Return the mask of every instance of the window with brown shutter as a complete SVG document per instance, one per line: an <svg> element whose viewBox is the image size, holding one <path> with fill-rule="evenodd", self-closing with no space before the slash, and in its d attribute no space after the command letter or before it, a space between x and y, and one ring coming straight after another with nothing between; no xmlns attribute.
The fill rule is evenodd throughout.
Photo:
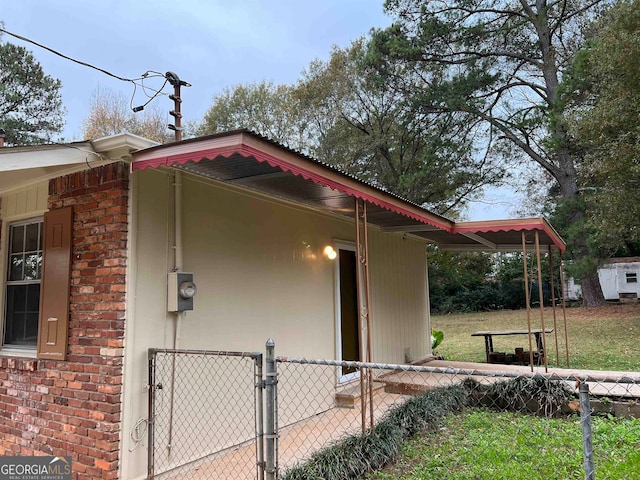
<svg viewBox="0 0 640 480"><path fill-rule="evenodd" d="M64 360L67 352L69 311L72 253L72 207L67 207L47 212L44 217L44 248L40 303L40 311L37 348L38 358Z"/></svg>
<svg viewBox="0 0 640 480"><path fill-rule="evenodd" d="M39 309L43 250L42 240L43 232L43 222L41 218L37 218L11 223L8 227L7 257L8 263L5 281L5 298L4 323L2 344L9 347L24 348L35 347L37 343Z"/></svg>

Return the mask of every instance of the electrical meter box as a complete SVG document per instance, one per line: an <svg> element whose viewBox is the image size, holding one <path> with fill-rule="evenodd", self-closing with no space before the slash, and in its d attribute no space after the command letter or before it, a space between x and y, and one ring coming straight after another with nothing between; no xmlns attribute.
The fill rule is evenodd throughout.
<svg viewBox="0 0 640 480"><path fill-rule="evenodd" d="M181 272L170 272L168 275L168 312L180 312L189 310L193 310L193 298L197 291L196 285L193 281L193 273Z"/></svg>

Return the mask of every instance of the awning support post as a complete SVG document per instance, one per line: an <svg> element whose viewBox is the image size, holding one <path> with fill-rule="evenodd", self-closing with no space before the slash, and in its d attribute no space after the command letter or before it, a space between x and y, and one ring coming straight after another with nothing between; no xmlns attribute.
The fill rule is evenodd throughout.
<svg viewBox="0 0 640 480"><path fill-rule="evenodd" d="M528 329L529 351L531 372L535 371L534 370L533 361L533 344L532 340L531 317L531 311L529 291L529 282L527 264L527 255L525 237L525 232L523 231L521 235L522 241L523 256L524 274L524 279L525 295L527 318Z"/></svg>
<svg viewBox="0 0 640 480"><path fill-rule="evenodd" d="M537 270L539 297L539 305L542 333L542 341L545 372L546 374L548 371L548 357L546 343L546 334L544 312L544 300L542 283L541 260L539 236L538 229L535 232L535 243L537 266Z"/></svg>
<svg viewBox="0 0 640 480"><path fill-rule="evenodd" d="M549 262L550 282L551 296L552 302L552 306L554 329L555 344L556 356L556 366L560 368L559 357L559 344L558 339L557 320L556 303L555 294L554 275L554 271L553 256L551 247L549 244L548 249Z"/></svg>
<svg viewBox="0 0 640 480"><path fill-rule="evenodd" d="M367 362L372 363L372 342L371 333L370 292L369 262L368 235L367 208L367 203L363 202L362 214L363 236L363 263L364 283L366 310L366 354ZM374 426L373 395L373 382L371 369L367 369L368 387L369 407L370 423L369 428L372 433Z"/></svg>
<svg viewBox="0 0 640 480"><path fill-rule="evenodd" d="M363 329L363 316L362 273L361 250L360 211L360 204L358 198L355 198L355 206L354 210L355 216L355 225L356 229L355 233L356 241L356 285L358 312L358 339L360 358L361 363L367 360L364 352ZM366 432L366 398L365 394L366 374L365 369L360 368L360 394L361 416L361 427L363 436Z"/></svg>
<svg viewBox="0 0 640 480"><path fill-rule="evenodd" d="M367 205L364 200L360 206L360 200L356 199L355 204L356 228L356 251L358 291L359 321L360 333L359 338L361 362L372 362L372 349L370 303L370 281L368 265L368 240ZM360 369L361 375L361 392L362 424L363 434L366 430L366 400L368 396L369 404L369 429L373 432L374 422L373 399L373 382L370 368Z"/></svg>
<svg viewBox="0 0 640 480"><path fill-rule="evenodd" d="M566 364L567 368L570 368L569 353L567 322L566 312L565 287L562 252L560 252L560 279L561 287L562 303L562 307L564 326L565 341L566 359Z"/></svg>

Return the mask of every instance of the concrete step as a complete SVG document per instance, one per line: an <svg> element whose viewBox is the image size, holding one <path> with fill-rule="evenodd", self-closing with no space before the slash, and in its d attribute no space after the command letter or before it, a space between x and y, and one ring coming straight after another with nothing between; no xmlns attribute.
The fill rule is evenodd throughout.
<svg viewBox="0 0 640 480"><path fill-rule="evenodd" d="M339 408L348 408L352 409L360 404L361 389L359 379L346 384L338 386L335 396L335 405ZM378 392L384 390L384 383L373 381L373 392L374 396Z"/></svg>

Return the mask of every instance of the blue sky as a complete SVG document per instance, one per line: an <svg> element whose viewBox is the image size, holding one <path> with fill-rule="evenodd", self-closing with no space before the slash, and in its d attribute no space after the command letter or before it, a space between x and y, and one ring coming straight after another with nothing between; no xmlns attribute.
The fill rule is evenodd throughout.
<svg viewBox="0 0 640 480"><path fill-rule="evenodd" d="M147 70L172 71L193 86L182 90L184 120L200 120L212 102L214 95L236 84L269 80L275 83L293 83L314 58L328 59L332 45L345 46L374 27L383 27L391 24L391 19L383 13L382 0L174 0L100 0L22 0L2 3L0 18L7 30L34 40L73 58L89 63L123 77L135 78ZM87 116L90 97L98 87L120 92L129 98L133 92L131 85L56 56L44 50L4 35L3 40L22 45L31 50L48 75L61 79L63 102L67 110L64 140L81 140L81 121ZM505 206L473 205L469 218L476 219L505 217ZM154 101L165 102L161 109L169 110L173 105L165 96ZM139 91L132 104L143 104L147 98Z"/></svg>
<svg viewBox="0 0 640 480"><path fill-rule="evenodd" d="M137 77L147 70L172 71L193 85L183 92L183 113L186 119L200 120L211 103L214 95L226 87L265 79L278 83L292 83L314 58L328 58L332 44L344 46L373 28L390 24L390 18L383 13L382 2L377 0L244 0L240 1L196 0L165 1L127 0L77 1L67 0L22 0L3 3L0 16L7 30L29 38L77 59L90 63L120 76L130 78ZM131 85L56 56L48 52L5 35L3 40L24 45L30 49L49 75L59 78L63 85L63 100L67 110L67 124L63 135L67 140L80 139L80 124L88 112L88 100L97 87L120 91L128 97L133 93ZM146 98L140 94L133 103L142 104ZM155 101L167 102L167 110L171 105L169 100L161 98Z"/></svg>

